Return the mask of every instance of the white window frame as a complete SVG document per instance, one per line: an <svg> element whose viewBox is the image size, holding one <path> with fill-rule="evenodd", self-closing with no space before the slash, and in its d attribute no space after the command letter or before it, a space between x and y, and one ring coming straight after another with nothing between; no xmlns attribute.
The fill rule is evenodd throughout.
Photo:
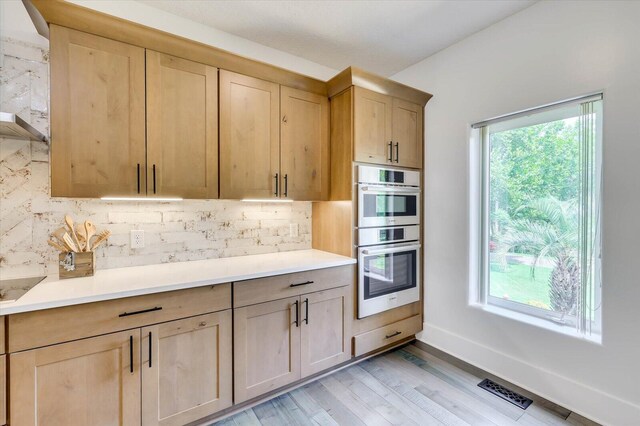
<svg viewBox="0 0 640 426"><path fill-rule="evenodd" d="M469 304L511 317L510 312L519 319L525 318L525 322L540 326L540 319L554 325L549 328L558 330L564 328L574 331L578 320L576 315L562 317L559 313L518 302L489 295L489 278L490 259L489 240L489 187L490 181L489 134L489 125L514 120L522 116L523 126L553 121L562 118L562 110L567 107L591 100L603 99L602 92L597 93L522 111L477 123L471 126L469 159L471 188L469 201L470 221L470 271ZM602 336L602 318L600 308L591 322L591 332L597 336ZM597 274L601 274L602 254L600 245L595 252ZM602 110L598 116L599 123L596 127L600 141L602 141ZM596 305L601 306L602 300L601 288L595 294ZM600 164L602 163L602 143L599 144ZM601 239L602 227L602 217L598 229ZM602 207L601 188L600 190L600 203ZM531 118L532 122L527 125L526 121ZM532 320L526 320L527 316ZM595 340L600 341L599 337Z"/></svg>

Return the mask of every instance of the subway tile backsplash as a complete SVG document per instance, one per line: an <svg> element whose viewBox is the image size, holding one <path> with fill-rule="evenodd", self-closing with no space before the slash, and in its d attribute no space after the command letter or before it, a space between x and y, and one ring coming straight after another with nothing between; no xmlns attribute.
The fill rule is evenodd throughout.
<svg viewBox="0 0 640 426"><path fill-rule="evenodd" d="M108 242L97 250L97 268L101 269L305 249L311 248L311 202L277 203L248 203L224 200L188 200L168 203L148 202L109 202L92 199L50 198L49 193L49 158L47 146L43 143L0 138L0 278L57 273L57 252L46 244L49 234L62 225L64 213L70 213L76 221L90 219L101 229L109 229L113 233ZM47 135L49 126L48 107L49 82L48 73L48 51L15 39L3 39L0 79L0 111L16 113ZM145 248L129 249L129 234L132 229L145 230ZM298 229L291 238L291 224Z"/></svg>

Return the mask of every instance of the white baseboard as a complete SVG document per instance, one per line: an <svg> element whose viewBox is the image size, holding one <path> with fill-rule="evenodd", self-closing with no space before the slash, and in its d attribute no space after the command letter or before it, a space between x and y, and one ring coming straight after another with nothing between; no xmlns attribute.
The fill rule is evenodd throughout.
<svg viewBox="0 0 640 426"><path fill-rule="evenodd" d="M604 425L621 426L640 426L640 406L637 405L555 373L523 361L438 327L424 323L423 333L419 334L418 339L461 360L473 365L579 414Z"/></svg>

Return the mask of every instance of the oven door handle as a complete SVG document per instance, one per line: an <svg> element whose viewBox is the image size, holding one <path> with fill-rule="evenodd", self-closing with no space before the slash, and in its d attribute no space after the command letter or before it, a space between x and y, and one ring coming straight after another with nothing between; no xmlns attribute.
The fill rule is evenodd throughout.
<svg viewBox="0 0 640 426"><path fill-rule="evenodd" d="M380 192L403 193L410 193L419 194L421 189L414 187L403 187L397 186L399 187L393 186L394 187L386 186L361 186L360 189L364 192Z"/></svg>
<svg viewBox="0 0 640 426"><path fill-rule="evenodd" d="M394 247L376 249L372 250L373 249L362 249L362 253L365 255L373 255L380 254L393 253L401 251L413 250L422 248L420 244L415 244L411 243L413 244L397 245L392 246Z"/></svg>

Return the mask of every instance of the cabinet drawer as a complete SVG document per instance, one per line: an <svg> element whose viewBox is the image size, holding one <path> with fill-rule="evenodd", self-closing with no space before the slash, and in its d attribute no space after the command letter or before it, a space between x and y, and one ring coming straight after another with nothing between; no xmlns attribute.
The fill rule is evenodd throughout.
<svg viewBox="0 0 640 426"><path fill-rule="evenodd" d="M351 265L315 270L244 281L234 283L234 308L270 301L291 297L307 293L350 285L354 282L355 267Z"/></svg>
<svg viewBox="0 0 640 426"><path fill-rule="evenodd" d="M422 330L422 322L420 314L408 318L374 330L358 335L354 337L354 355L359 356L383 347L411 336Z"/></svg>
<svg viewBox="0 0 640 426"><path fill-rule="evenodd" d="M138 327L231 308L231 292L230 283L221 285L201 287L134 297L24 313L8 316L8 352L14 352Z"/></svg>

